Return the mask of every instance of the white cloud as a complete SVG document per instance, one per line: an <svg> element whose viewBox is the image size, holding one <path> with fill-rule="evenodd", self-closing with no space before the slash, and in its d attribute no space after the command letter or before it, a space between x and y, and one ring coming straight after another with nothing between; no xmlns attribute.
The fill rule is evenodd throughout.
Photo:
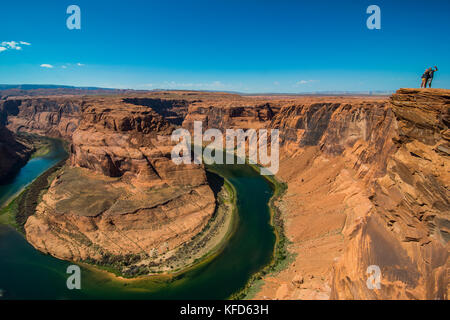
<svg viewBox="0 0 450 320"><path fill-rule="evenodd" d="M19 45L24 45L28 46L32 45L30 43L22 41L17 42L15 41L2 41L0 44L0 52L11 50L21 51L22 50L22 46Z"/></svg>
<svg viewBox="0 0 450 320"><path fill-rule="evenodd" d="M173 81L164 81L159 87L167 89L193 89L200 90L198 89L210 90L222 90L229 86L226 85L219 81L215 81L207 83L180 83Z"/></svg>
<svg viewBox="0 0 450 320"><path fill-rule="evenodd" d="M15 49L15 47L16 47L18 43L15 41L3 41L1 45L4 47L6 47L10 49Z"/></svg>
<svg viewBox="0 0 450 320"><path fill-rule="evenodd" d="M85 66L84 64L80 63L66 63L62 65L61 68L64 69L72 68L76 66L83 67L81 66Z"/></svg>
<svg viewBox="0 0 450 320"><path fill-rule="evenodd" d="M319 82L319 80L299 80L301 81L297 81L295 84L295 86L308 84L309 83Z"/></svg>
<svg viewBox="0 0 450 320"><path fill-rule="evenodd" d="M45 68L53 68L53 65L47 64L41 64L40 67Z"/></svg>

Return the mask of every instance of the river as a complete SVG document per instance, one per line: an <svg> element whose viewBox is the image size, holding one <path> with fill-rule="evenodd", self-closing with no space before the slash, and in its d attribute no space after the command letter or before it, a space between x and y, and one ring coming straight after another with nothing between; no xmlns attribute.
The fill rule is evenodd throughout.
<svg viewBox="0 0 450 320"><path fill-rule="evenodd" d="M0 299L225 299L242 288L251 276L269 263L272 257L276 237L270 222L270 214L268 203L273 191L268 181L248 165L215 165L208 169L227 179L235 188L237 195L237 207L238 217L236 229L221 252L209 262L199 265L169 281L160 277L147 277L124 281L116 280L107 273L91 268L81 268L81 290L68 290L66 284L67 277L66 270L71 263L57 259L36 250L25 240L24 236L9 226L0 225ZM0 207L12 196L17 193L38 176L54 165L65 156L63 145L58 140L54 140L51 153L46 156L30 160L21 170L10 184L0 186Z"/></svg>

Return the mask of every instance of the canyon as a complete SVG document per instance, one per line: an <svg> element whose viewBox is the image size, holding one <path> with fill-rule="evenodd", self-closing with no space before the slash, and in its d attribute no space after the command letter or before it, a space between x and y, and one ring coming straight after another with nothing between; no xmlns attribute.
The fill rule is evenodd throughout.
<svg viewBox="0 0 450 320"><path fill-rule="evenodd" d="M0 101L0 139L2 147L15 157L0 154L1 174L12 175L28 158L33 148L20 140L21 132L61 138L69 142L69 158L63 170L58 171L42 200L24 225L27 239L36 249L62 259L80 261L104 261L116 257L138 256L137 261L145 261L150 256L163 253L168 256L203 230L215 212L216 200L202 165L175 165L170 158L170 135L175 128L182 127L192 131L194 121L201 121L204 128L231 129L280 129L280 169L276 178L288 185L285 194L275 204L279 210L289 254L280 269L263 277L253 298L262 299L448 299L449 184L450 90L430 89L401 89L390 97L362 96L358 97L274 96L242 96L237 94L183 91L129 92L108 96L67 95L63 96L11 96ZM380 266L382 288L374 290L367 287L367 268L372 265Z"/></svg>

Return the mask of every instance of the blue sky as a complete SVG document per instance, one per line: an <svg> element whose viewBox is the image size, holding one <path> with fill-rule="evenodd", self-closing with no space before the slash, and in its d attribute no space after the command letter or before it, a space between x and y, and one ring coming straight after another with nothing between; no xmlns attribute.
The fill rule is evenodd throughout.
<svg viewBox="0 0 450 320"><path fill-rule="evenodd" d="M450 0L418 0L326 0L307 1L223 0L107 1L61 0L23 1L3 1L1 6L0 39L0 84L55 84L143 89L167 88L172 89L221 90L248 92L285 92L387 90L395 90L401 87L418 87L424 68L435 65L439 67L434 80L435 87L450 88ZM66 26L66 9L71 3L81 7L81 30L69 30ZM366 8L374 3L381 8L381 30L369 30L366 26Z"/></svg>

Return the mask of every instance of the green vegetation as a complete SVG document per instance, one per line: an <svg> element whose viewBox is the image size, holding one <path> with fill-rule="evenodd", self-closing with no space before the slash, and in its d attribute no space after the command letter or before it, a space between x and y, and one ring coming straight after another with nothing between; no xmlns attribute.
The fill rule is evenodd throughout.
<svg viewBox="0 0 450 320"><path fill-rule="evenodd" d="M50 138L29 133L22 132L18 134L18 139L23 141L25 142L33 147L33 152L31 155L31 159L41 157L43 157L49 154L52 150L52 138Z"/></svg>
<svg viewBox="0 0 450 320"><path fill-rule="evenodd" d="M41 201L42 194L48 189L55 176L57 171L63 166L67 158L64 158L51 168L46 171L32 182L29 186L24 189L24 191L7 206L0 211L0 223L8 224L12 226L22 233L24 233L24 226L29 216L33 215L39 202Z"/></svg>
<svg viewBox="0 0 450 320"><path fill-rule="evenodd" d="M18 200L21 195L17 197L8 204L8 206L4 207L0 210L0 224L3 224L10 225L16 229L19 230L17 222L16 224L15 216L18 209Z"/></svg>
<svg viewBox="0 0 450 320"><path fill-rule="evenodd" d="M109 253L103 253L101 260L87 259L80 262L93 265L103 270L105 270L114 274L117 276L121 276L125 278L131 278L143 275L147 275L150 271L149 266L145 265L137 265L137 263L148 256L140 254L113 255Z"/></svg>
<svg viewBox="0 0 450 320"><path fill-rule="evenodd" d="M50 143L44 143L36 146L35 144L36 151L31 155L31 159L45 156L51 152L51 148L52 148Z"/></svg>

